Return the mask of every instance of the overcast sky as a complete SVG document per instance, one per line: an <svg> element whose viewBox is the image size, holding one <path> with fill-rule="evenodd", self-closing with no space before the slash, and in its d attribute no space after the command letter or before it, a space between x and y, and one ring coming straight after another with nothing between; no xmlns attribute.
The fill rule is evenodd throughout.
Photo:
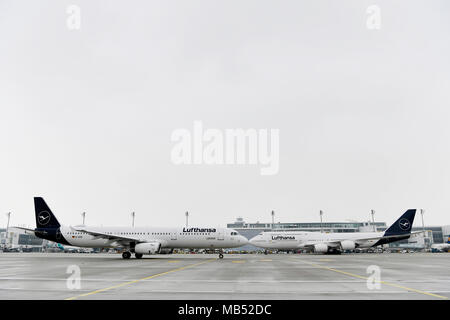
<svg viewBox="0 0 450 320"><path fill-rule="evenodd" d="M425 224L430 225L450 224L450 3L446 1L246 1L91 1L0 1L0 227L6 226L6 212L12 211L11 224L34 225L33 196L43 196L62 224L80 224L82 210L87 212L86 223L96 225L130 225L130 211L136 211L136 225L184 226L184 212L189 209L191 225L224 226L240 215L248 222L270 221L270 211L275 209L277 222L306 222L319 220L318 210L324 210L324 221L370 220L370 209L376 210L376 220L392 223L408 208L425 208ZM235 128L280 129L280 165L278 175L262 176L257 165L176 165L171 161L172 131L181 128L192 130L195 119L203 122L204 127L222 130ZM368 29L366 8L376 4L381 11L381 29ZM81 8L81 28L73 31L67 27L69 4ZM422 225L418 215L414 225Z"/></svg>

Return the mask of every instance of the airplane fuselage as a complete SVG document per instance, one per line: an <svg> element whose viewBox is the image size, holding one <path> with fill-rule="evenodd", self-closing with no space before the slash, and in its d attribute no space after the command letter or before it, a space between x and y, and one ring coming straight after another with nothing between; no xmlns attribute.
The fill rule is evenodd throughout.
<svg viewBox="0 0 450 320"><path fill-rule="evenodd" d="M438 244L434 244L430 247L433 249L445 251L446 250L450 250L450 243L442 243Z"/></svg>
<svg viewBox="0 0 450 320"><path fill-rule="evenodd" d="M108 235L134 239L129 242L157 242L161 244L161 248L230 248L239 247L247 243L247 239L240 235L234 230L226 228L165 228L143 227L90 227L89 230ZM123 242L119 242L114 239L109 239L92 235L84 232L78 231L72 227L68 226L62 226L54 232L48 231L44 233L36 233L39 237L60 243L79 247L102 248L109 248L124 247Z"/></svg>
<svg viewBox="0 0 450 320"><path fill-rule="evenodd" d="M333 247L333 243L338 243L342 241L354 241L358 248L368 248L390 242L388 239L383 239L384 232L376 232L364 233L360 232L356 233L332 233L310 232L299 232L265 232L251 239L250 243L258 247L270 249L290 250L303 248L306 246L312 246L315 244L326 243L331 247ZM409 235L403 238L409 238ZM399 237L395 240L398 241Z"/></svg>

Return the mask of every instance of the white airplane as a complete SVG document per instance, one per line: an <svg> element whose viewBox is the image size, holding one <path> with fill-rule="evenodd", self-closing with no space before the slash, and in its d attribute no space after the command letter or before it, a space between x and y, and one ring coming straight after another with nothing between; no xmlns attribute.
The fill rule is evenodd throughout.
<svg viewBox="0 0 450 320"><path fill-rule="evenodd" d="M65 245L60 244L62 243L55 243L52 247L60 250L64 252L75 253L79 253L82 248L73 246Z"/></svg>
<svg viewBox="0 0 450 320"><path fill-rule="evenodd" d="M317 253L338 253L345 250L352 250L356 248L366 248L373 247L400 240L409 238L411 233L411 228L415 217L416 209L410 209L403 214L393 225L384 232L376 232L364 233L360 232L348 233L330 233L312 232L294 231L290 232L286 231L278 232L263 232L253 238L249 241L252 245L266 249L293 250L305 249L313 251Z"/></svg>
<svg viewBox="0 0 450 320"><path fill-rule="evenodd" d="M38 237L66 245L81 247L96 248L122 248L125 250L122 254L123 259L130 259L132 252L138 260L145 254L156 254L163 250L168 250L176 248L203 248L220 249L219 258L223 258L223 248L233 248L242 246L248 243L248 240L233 229L223 228L164 228L142 227L98 227L76 226L61 226L55 216L47 205L43 198L39 197L34 198L36 221L37 228L33 229L29 229L21 227L15 227L35 234Z"/></svg>
<svg viewBox="0 0 450 320"><path fill-rule="evenodd" d="M447 243L443 243L433 244L431 247L431 249L433 249L441 251L446 251L450 250L450 235L447 240L448 240Z"/></svg>
<svg viewBox="0 0 450 320"><path fill-rule="evenodd" d="M93 249L91 248L83 248L74 246L64 245L60 244L62 243L56 243L56 248L57 248L65 252L66 253L89 253L93 252Z"/></svg>

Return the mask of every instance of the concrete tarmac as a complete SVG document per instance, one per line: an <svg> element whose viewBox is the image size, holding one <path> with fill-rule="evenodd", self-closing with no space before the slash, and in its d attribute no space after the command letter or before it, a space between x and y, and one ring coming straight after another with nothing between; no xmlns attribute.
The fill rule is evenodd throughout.
<svg viewBox="0 0 450 320"><path fill-rule="evenodd" d="M34 253L0 253L0 299L181 299L224 299L228 300L251 299L388 299L430 299L441 300L450 298L450 253L422 253L400 254L391 253L326 255L304 254L247 254L237 255L225 254L224 259L218 259L218 255L196 254L154 255L138 259L123 260L119 254Z"/></svg>

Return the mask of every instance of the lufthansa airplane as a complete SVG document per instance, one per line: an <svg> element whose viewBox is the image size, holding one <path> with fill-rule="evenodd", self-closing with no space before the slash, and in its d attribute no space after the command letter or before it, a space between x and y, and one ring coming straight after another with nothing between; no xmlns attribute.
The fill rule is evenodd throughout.
<svg viewBox="0 0 450 320"><path fill-rule="evenodd" d="M122 258L126 259L130 259L132 252L137 259L142 258L143 254L155 254L159 253L163 250L170 250L176 248L201 248L220 249L219 258L223 258L222 249L239 247L248 243L248 240L233 229L223 228L163 228L141 227L98 227L76 226L62 226L45 202L43 198L39 197L34 198L36 221L36 229L29 229L21 227L14 227L33 233L38 237L66 245L81 247L96 248L123 248Z"/></svg>
<svg viewBox="0 0 450 320"><path fill-rule="evenodd" d="M434 244L430 247L433 249L441 251L445 251L450 250L450 235L447 240L447 243L440 243Z"/></svg>
<svg viewBox="0 0 450 320"><path fill-rule="evenodd" d="M403 214L397 221L384 232L375 232L365 233L361 232L347 233L332 233L310 232L297 231L289 232L285 231L279 232L263 232L248 241L254 246L268 249L291 250L305 249L319 253L339 253L345 250L352 250L356 248L367 248L405 239L409 238L411 234L411 230L415 215L417 209L410 209Z"/></svg>

